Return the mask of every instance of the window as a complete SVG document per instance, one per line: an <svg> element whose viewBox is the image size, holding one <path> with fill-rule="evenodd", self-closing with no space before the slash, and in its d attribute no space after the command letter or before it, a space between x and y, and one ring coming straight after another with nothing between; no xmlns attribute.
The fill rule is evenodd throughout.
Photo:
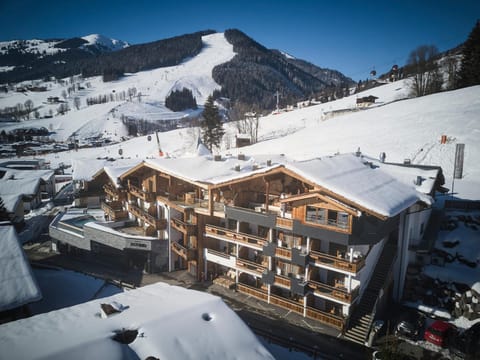
<svg viewBox="0 0 480 360"><path fill-rule="evenodd" d="M348 229L349 223L349 217L348 213L344 212L313 207L314 206L307 206L306 211L306 221L313 223L338 227L344 229Z"/></svg>
<svg viewBox="0 0 480 360"><path fill-rule="evenodd" d="M337 211L331 210L329 210L328 213L328 225L336 226L337 224Z"/></svg>
<svg viewBox="0 0 480 360"><path fill-rule="evenodd" d="M326 209L322 209L309 206L307 206L306 213L306 221L321 224L326 224Z"/></svg>
<svg viewBox="0 0 480 360"><path fill-rule="evenodd" d="M348 214L343 212L339 212L338 215L337 219L338 227L345 229L349 228L348 227Z"/></svg>

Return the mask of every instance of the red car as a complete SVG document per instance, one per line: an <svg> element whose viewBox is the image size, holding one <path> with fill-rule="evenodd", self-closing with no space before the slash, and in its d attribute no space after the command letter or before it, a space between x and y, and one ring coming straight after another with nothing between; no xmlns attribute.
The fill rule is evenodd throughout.
<svg viewBox="0 0 480 360"><path fill-rule="evenodd" d="M433 323L425 330L424 337L425 340L438 346L443 347L446 345L446 342L449 335L453 329L453 325L444 321L438 320Z"/></svg>

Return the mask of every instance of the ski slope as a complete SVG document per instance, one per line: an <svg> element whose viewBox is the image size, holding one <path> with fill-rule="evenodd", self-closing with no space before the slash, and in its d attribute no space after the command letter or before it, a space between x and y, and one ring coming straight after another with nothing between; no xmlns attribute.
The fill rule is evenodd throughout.
<svg viewBox="0 0 480 360"><path fill-rule="evenodd" d="M226 41L223 33L202 36L203 48L197 56L191 58L176 66L167 67L131 74L127 74L120 80L104 83L101 76L84 79L74 78L74 81L81 85L82 89L71 93L66 100L71 110L64 115L57 115L52 118L27 120L20 123L14 123L0 124L0 130L8 131L21 127L44 127L56 133L51 137L58 141L66 141L74 132L78 138L88 138L102 133L113 140L119 140L128 133L120 120L123 111L127 117L135 114L135 118L156 121L179 119L191 115L192 111L187 111L175 113L164 107L164 99L172 90L180 90L185 87L191 90L198 104L203 106L208 96L221 87L212 79L212 71L214 67L230 60L235 56L232 45ZM38 109L41 117L48 114L50 110L56 115L59 104L48 104L48 97L57 97L63 100L62 93L67 90L70 85L52 81L44 82L33 82L41 86L47 86L48 92L32 92L22 93L10 91L5 94L0 92L0 108L11 107L24 103L30 99ZM133 96L128 102L122 101L113 101L103 104L87 106L86 99L106 95L122 93L134 88L140 96ZM80 97L81 107L77 110L74 105L74 97ZM27 85L33 83L29 81L19 85ZM64 79L68 83L71 79Z"/></svg>

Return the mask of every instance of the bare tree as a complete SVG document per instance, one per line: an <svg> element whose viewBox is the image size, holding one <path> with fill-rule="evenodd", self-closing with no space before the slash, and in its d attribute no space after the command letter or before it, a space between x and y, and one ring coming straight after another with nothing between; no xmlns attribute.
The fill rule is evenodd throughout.
<svg viewBox="0 0 480 360"><path fill-rule="evenodd" d="M74 97L73 102L76 109L79 110L79 109L81 105L81 101L80 97L76 96L78 97Z"/></svg>
<svg viewBox="0 0 480 360"><path fill-rule="evenodd" d="M436 62L438 55L438 49L432 45L421 45L410 53L407 65L408 72L413 75L411 83L411 89L414 96L422 96L436 92L441 91L442 80L438 70L438 66Z"/></svg>
<svg viewBox="0 0 480 360"><path fill-rule="evenodd" d="M25 101L24 105L26 114L25 115L27 119L30 117L30 113L32 112L34 108L34 104L32 100L29 99Z"/></svg>

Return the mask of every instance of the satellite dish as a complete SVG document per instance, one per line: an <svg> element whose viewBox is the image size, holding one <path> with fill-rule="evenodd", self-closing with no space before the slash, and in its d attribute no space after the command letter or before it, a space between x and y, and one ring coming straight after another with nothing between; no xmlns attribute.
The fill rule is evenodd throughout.
<svg viewBox="0 0 480 360"><path fill-rule="evenodd" d="M148 135L147 138L148 141L151 141L151 135Z"/></svg>
<svg viewBox="0 0 480 360"><path fill-rule="evenodd" d="M120 148L118 151L118 153L121 157L123 153L123 152L124 151Z"/></svg>
<svg viewBox="0 0 480 360"><path fill-rule="evenodd" d="M376 77L376 70L372 70L370 73L370 76L374 77L375 75Z"/></svg>
<svg viewBox="0 0 480 360"><path fill-rule="evenodd" d="M399 70L398 69L398 64L397 66L396 64L392 66L392 70L395 71Z"/></svg>

